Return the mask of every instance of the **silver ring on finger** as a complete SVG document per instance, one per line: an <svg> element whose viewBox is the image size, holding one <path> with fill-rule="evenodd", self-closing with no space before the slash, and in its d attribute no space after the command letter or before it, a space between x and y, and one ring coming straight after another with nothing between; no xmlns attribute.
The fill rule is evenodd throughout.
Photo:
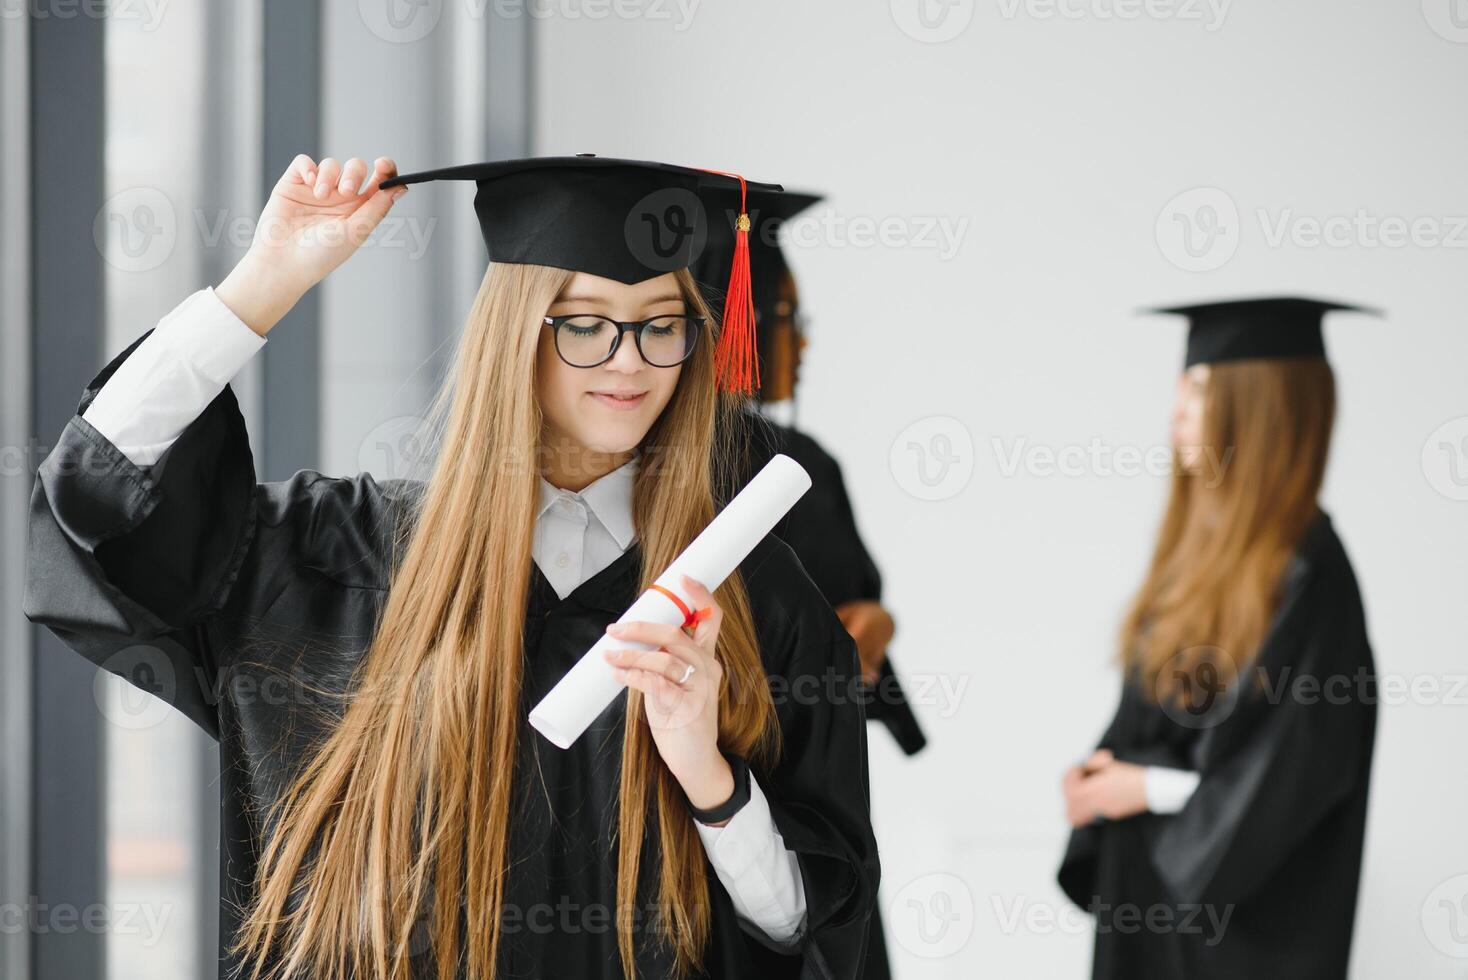
<svg viewBox="0 0 1468 980"><path fill-rule="evenodd" d="M686 683L689 677L694 673L696 668L691 664L685 664L685 670L683 675L677 682L680 686Z"/></svg>

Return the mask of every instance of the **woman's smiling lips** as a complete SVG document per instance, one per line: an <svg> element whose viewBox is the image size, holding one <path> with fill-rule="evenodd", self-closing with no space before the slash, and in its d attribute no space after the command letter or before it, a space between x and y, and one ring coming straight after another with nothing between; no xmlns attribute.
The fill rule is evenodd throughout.
<svg viewBox="0 0 1468 980"><path fill-rule="evenodd" d="M645 399L646 391L610 389L588 392L601 404L615 411L628 411L639 407Z"/></svg>

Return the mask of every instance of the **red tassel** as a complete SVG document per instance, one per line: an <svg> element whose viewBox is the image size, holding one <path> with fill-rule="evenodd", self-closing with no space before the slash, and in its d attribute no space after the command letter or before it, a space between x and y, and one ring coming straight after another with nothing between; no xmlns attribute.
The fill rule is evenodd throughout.
<svg viewBox="0 0 1468 980"><path fill-rule="evenodd" d="M726 293L721 332L715 353L716 384L723 391L752 395L759 387L759 378L755 326L755 313L749 264L748 240L750 221L747 211L747 192L745 179L741 175L712 170L706 171L736 178L740 183L741 199L735 234L734 256Z"/></svg>

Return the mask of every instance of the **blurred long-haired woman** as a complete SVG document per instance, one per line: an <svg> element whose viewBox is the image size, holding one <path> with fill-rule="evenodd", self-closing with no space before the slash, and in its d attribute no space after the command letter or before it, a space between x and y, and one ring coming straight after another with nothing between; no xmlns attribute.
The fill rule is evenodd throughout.
<svg viewBox="0 0 1468 980"><path fill-rule="evenodd" d="M1065 773L1063 789L1072 836L1058 877L1069 897L1096 917L1094 978L1341 978L1346 973L1357 894L1375 724L1375 674L1356 578L1329 516L1319 506L1336 407L1335 379L1325 356L1321 323L1325 311L1352 308L1293 297L1212 303L1162 311L1190 317L1188 355L1177 389L1172 435L1178 464L1149 569L1122 624L1119 653L1124 679L1119 708L1092 756Z"/></svg>

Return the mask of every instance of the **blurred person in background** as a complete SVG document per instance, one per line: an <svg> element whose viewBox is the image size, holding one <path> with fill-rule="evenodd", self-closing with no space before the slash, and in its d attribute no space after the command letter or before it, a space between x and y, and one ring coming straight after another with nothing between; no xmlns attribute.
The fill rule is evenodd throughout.
<svg viewBox="0 0 1468 980"><path fill-rule="evenodd" d="M1330 519L1318 504L1335 414L1335 385L1320 326L1325 312L1353 307L1287 297L1210 303L1155 311L1185 315L1190 323L1185 369L1178 382L1171 430L1177 469L1150 566L1119 637L1124 681L1119 707L1092 756L1063 775L1066 816L1073 830L1058 876L1067 896L1096 916L1093 978L1338 980L1346 975L1356 905L1376 718L1374 663L1355 574Z"/></svg>
<svg viewBox="0 0 1468 980"><path fill-rule="evenodd" d="M868 721L881 721L907 756L918 753L927 743L886 652L895 634L895 618L881 601L882 577L861 537L839 463L816 439L793 423L802 352L808 341L806 317L801 313L799 288L779 238L782 225L822 199L811 193L752 191L749 198L750 229L746 240L754 290L759 359L757 397L745 404L749 411L733 420L739 422L740 486L778 452L793 457L811 474L812 486L773 531L789 544L855 640L862 663L862 698ZM693 269L712 310L724 309L723 275L733 259L738 202L731 197L711 220L708 242ZM879 912L874 912L865 978L883 980L891 974ZM792 420L788 425L774 419L777 412Z"/></svg>

